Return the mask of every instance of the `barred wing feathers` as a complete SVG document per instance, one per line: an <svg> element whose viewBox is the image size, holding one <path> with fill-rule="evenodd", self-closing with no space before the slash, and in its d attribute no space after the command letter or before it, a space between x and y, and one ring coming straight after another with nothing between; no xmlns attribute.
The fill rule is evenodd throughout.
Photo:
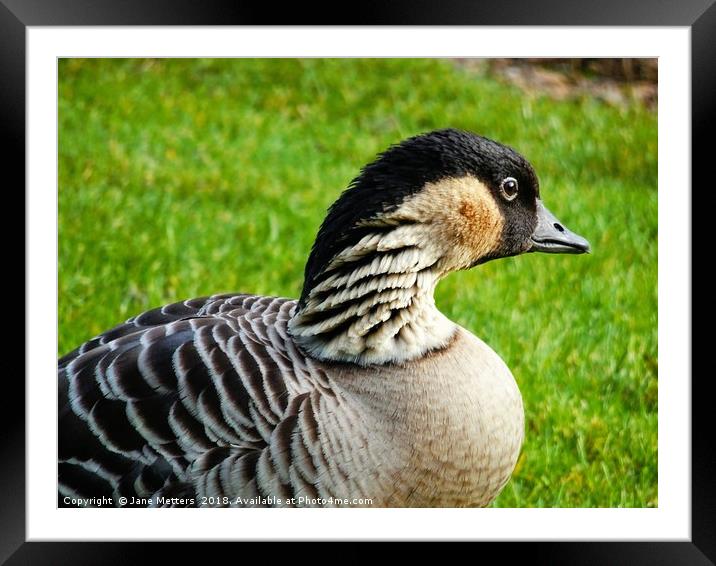
<svg viewBox="0 0 716 566"><path fill-rule="evenodd" d="M249 295L220 295L177 303L148 311L91 340L59 361L59 505L66 504L66 499L92 506L102 496L142 506L149 497L154 505L196 505L205 497L230 497L229 505L243 505L247 500L275 496L294 497L300 493L316 497L320 490L316 466L322 459L312 401L315 391L305 359L285 332L295 300ZM300 421L301 435L295 432Z"/></svg>

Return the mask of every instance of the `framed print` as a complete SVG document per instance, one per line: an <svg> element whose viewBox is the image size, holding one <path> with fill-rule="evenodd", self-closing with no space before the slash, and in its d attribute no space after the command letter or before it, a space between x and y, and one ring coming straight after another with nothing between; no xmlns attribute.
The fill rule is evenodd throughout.
<svg viewBox="0 0 716 566"><path fill-rule="evenodd" d="M3 557L11 563L50 563L60 551L81 561L135 563L146 541L160 541L166 555L206 552L171 542L322 541L490 541L506 555L551 563L709 563L716 555L712 457L703 378L691 370L691 247L708 239L691 239L692 186L704 177L715 78L712 38L716 9L705 0L675 7L622 5L593 14L572 4L546 6L538 12L520 3L377 9L356 22L314 20L309 10L284 22L211 3L200 9L180 2L167 11L158 6L2 1L3 111L10 169L27 192L25 382L7 380L13 411L4 412ZM356 562L369 559L363 545L351 545ZM58 370L59 391L47 373ZM323 506L361 509L284 509Z"/></svg>

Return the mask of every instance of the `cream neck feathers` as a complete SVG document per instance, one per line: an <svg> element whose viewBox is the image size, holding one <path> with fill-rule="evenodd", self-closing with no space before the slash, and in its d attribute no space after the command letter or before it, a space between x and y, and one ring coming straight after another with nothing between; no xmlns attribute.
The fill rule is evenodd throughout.
<svg viewBox="0 0 716 566"><path fill-rule="evenodd" d="M450 342L457 326L437 310L433 295L436 284L445 273L442 260L443 252L421 223L395 224L389 218L375 224L376 231L369 233L354 245L339 252L326 267L317 283L310 291L304 304L299 307L288 325L293 338L308 354L319 359L356 363L362 365L406 362L420 357L432 350L443 348Z"/></svg>

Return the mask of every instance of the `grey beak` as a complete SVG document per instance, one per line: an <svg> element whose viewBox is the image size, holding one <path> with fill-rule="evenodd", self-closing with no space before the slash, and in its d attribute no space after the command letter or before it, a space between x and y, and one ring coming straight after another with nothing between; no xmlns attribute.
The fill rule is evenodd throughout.
<svg viewBox="0 0 716 566"><path fill-rule="evenodd" d="M558 253L569 253L576 254L587 253L591 250L589 242L584 238L570 231L545 207L540 199L537 199L537 225L531 237L532 245L529 252Z"/></svg>

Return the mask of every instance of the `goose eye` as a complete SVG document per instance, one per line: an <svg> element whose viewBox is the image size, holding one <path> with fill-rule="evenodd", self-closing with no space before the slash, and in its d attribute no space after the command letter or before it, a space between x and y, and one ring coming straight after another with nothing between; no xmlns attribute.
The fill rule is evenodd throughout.
<svg viewBox="0 0 716 566"><path fill-rule="evenodd" d="M501 193L506 200L511 201L517 196L518 192L518 184L517 180L511 177L506 177L502 182L500 186Z"/></svg>

